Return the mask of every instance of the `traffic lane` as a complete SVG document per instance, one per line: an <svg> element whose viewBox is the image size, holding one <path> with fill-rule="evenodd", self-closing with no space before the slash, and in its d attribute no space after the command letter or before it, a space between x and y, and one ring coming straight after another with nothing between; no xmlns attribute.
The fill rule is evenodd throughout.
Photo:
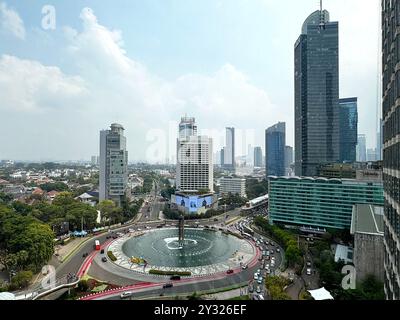
<svg viewBox="0 0 400 320"><path fill-rule="evenodd" d="M212 290L217 289L222 289L241 283L247 283L251 272L241 272L221 279L202 282L193 282L185 284L179 284L179 281L175 281L173 287L164 289L161 286L156 289L153 288L145 289L136 292L132 290L125 290L133 292L133 298L137 298L153 296L158 296L162 293L165 295L171 296L184 294L189 296L195 292ZM110 296L101 298L101 300L120 300L120 293Z"/></svg>

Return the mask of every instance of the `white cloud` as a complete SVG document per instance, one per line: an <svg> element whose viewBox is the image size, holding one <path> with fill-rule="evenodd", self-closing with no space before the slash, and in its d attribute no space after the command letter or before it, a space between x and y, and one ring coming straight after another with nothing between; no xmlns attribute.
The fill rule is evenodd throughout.
<svg viewBox="0 0 400 320"><path fill-rule="evenodd" d="M14 36L23 40L25 39L26 31L25 32L24 22L16 11L10 8L8 8L6 3L2 2L0 4L0 14L1 22L0 26L3 31L12 33Z"/></svg>
<svg viewBox="0 0 400 320"><path fill-rule="evenodd" d="M85 91L83 80L78 77L73 77L67 76L57 67L47 67L36 61L27 60L23 60L13 56L4 55L0 57L0 95L1 99L0 110L7 111L13 110L19 112L41 112L50 109L62 108L69 104L78 107Z"/></svg>
<svg viewBox="0 0 400 320"><path fill-rule="evenodd" d="M235 126L239 129L265 128L282 119L290 121L288 115L273 105L265 91L251 84L247 77L231 64L226 64L213 74L191 74L183 75L175 80L162 79L148 71L144 65L129 57L124 49L121 32L108 29L100 24L92 11L86 7L81 14L83 25L82 32L68 27L64 28L64 34L68 42L67 48L69 61L74 61L77 76L66 76L58 67L46 67L37 62L24 60L4 55L0 61L0 97L3 102L3 107L17 111L34 110L52 110L46 116L48 126L56 131L65 128L64 133L59 132L58 136L60 147L44 149L40 157L76 158L76 153L87 158L98 151L98 131L105 128L113 122L119 122L125 126L131 160L143 160L151 143L146 141L146 136L152 130L162 129L164 142L172 144L167 152L172 155L171 149L175 149L175 141L170 137L178 131L176 127L172 128L172 133L168 131L172 121L177 122L182 115L187 114L196 117L200 129L223 130L225 126ZM76 144L72 141L79 141L84 137L85 143ZM164 161L167 155L161 155L157 160ZM60 118L64 120L56 126ZM218 147L220 140L214 143Z"/></svg>

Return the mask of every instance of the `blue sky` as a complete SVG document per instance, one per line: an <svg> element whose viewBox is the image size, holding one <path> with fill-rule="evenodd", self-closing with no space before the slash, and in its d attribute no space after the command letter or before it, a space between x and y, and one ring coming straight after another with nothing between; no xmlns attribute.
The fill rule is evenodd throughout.
<svg viewBox="0 0 400 320"><path fill-rule="evenodd" d="M278 121L287 121L287 143L293 146L293 46L300 33L302 22L320 5L318 0L201 0L168 0L66 1L0 0L0 115L3 123L0 129L0 158L33 160L87 159L98 152L98 131L106 128L113 122L120 122L125 126L131 160L163 161L167 157L173 157L175 126L181 114L196 116L199 127L213 133L215 149L219 148L223 141L224 126L234 126L239 129L238 150L244 149L247 144L263 145L264 130ZM340 23L340 77L341 97L354 96L359 97L360 133L367 133L369 147L375 146L378 68L379 20L379 0L324 0L324 6L331 14L331 19ZM56 30L44 30L41 25L43 6L51 4L56 8ZM13 139L9 139L10 131L16 131Z"/></svg>

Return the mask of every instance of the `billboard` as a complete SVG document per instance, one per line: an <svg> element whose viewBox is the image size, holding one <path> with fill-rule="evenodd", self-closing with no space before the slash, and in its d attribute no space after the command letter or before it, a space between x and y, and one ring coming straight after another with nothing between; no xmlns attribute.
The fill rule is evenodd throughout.
<svg viewBox="0 0 400 320"><path fill-rule="evenodd" d="M213 202L213 196L211 195L201 196L197 195L193 196L188 196L176 195L175 200L176 198L176 204L179 206L187 208L189 212L194 213L196 213L200 208L205 207L211 207Z"/></svg>

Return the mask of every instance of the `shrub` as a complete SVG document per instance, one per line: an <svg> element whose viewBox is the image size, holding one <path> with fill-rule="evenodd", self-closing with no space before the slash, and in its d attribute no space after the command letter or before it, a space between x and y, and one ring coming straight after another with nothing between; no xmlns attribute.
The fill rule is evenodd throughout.
<svg viewBox="0 0 400 320"><path fill-rule="evenodd" d="M172 276L176 275L181 276L191 276L191 272L187 271L165 271L161 270L151 269L149 272L149 274L160 275Z"/></svg>
<svg viewBox="0 0 400 320"><path fill-rule="evenodd" d="M114 262L117 260L117 259L112 252L113 251L108 251L107 254L110 260Z"/></svg>
<svg viewBox="0 0 400 320"><path fill-rule="evenodd" d="M11 285L16 288L20 289L28 287L29 284L32 279L33 275L32 271L23 271L19 272L13 277L11 281Z"/></svg>
<svg viewBox="0 0 400 320"><path fill-rule="evenodd" d="M78 290L81 292L87 292L89 288L89 285L87 280L81 280L80 282L79 280L78 286Z"/></svg>

